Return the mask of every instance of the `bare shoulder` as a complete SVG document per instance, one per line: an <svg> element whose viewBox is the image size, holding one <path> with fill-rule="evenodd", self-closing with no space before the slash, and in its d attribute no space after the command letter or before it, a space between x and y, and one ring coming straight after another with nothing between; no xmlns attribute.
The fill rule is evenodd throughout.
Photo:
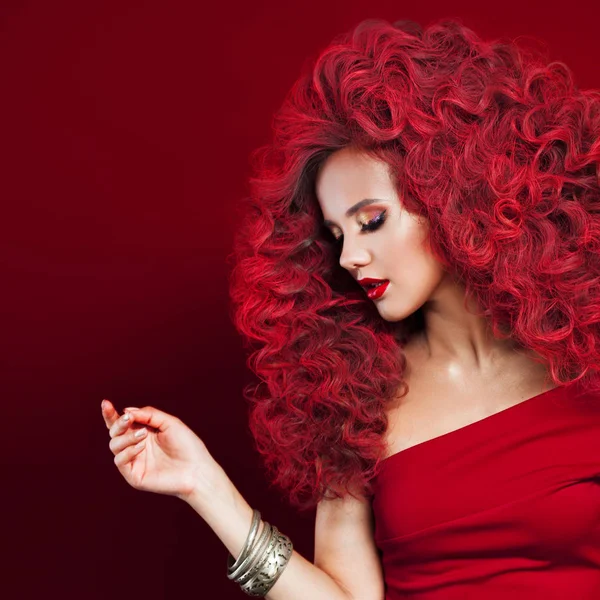
<svg viewBox="0 0 600 600"><path fill-rule="evenodd" d="M547 368L530 351L510 351L495 361L496 365L482 371L452 363L431 359L424 344L417 340L413 343L409 342L403 349L406 360L406 369L403 379L408 385L408 393L398 397L387 406L388 426L385 436L389 456L418 444L464 427L550 389L554 386L547 383Z"/></svg>
<svg viewBox="0 0 600 600"><path fill-rule="evenodd" d="M315 529L315 546L314 559L315 565L329 574L345 590L349 597L364 600L382 600L384 596L384 584L382 567L374 539L374 525L371 502L363 497L355 498L349 495L339 499L324 499L317 506Z"/></svg>

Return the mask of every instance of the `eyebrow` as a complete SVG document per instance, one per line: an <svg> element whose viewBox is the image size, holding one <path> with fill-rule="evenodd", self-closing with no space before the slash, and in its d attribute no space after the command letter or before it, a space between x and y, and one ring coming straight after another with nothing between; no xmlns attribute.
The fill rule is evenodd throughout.
<svg viewBox="0 0 600 600"><path fill-rule="evenodd" d="M347 218L351 217L362 208L371 204L382 201L378 199L363 199L352 206L346 211L345 215ZM336 225L332 221L324 220L322 225L329 226Z"/></svg>

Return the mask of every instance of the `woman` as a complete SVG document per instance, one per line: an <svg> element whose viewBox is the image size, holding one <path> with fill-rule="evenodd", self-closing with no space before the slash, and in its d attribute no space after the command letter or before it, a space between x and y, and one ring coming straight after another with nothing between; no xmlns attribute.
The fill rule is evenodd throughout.
<svg viewBox="0 0 600 600"><path fill-rule="evenodd" d="M244 391L251 402L250 427L272 478L301 510L317 506L314 564L297 554L289 540L248 505L196 435L176 418L152 407L126 409L122 418L108 401L103 411L117 467L134 488L174 495L192 504L230 551L228 574L246 593L276 600L361 600L497 598L600 598L600 360L600 92L578 90L566 65L547 62L510 42L485 42L456 20L440 21L423 30L416 23L369 20L333 41L296 83L274 120L274 142L255 153L256 171L244 222L238 233L231 291L236 326L253 346L249 363L262 381Z"/></svg>

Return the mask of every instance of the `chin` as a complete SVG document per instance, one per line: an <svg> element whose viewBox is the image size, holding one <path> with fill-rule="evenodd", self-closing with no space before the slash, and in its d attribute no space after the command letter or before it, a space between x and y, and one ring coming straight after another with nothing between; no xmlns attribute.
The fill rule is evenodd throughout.
<svg viewBox="0 0 600 600"><path fill-rule="evenodd" d="M386 321L391 323L395 323L403 320L407 317L403 316L392 316L392 317L381 314L382 318Z"/></svg>
<svg viewBox="0 0 600 600"><path fill-rule="evenodd" d="M377 306L380 315L385 321L392 322L397 322L403 320L408 316L406 313L399 311L391 311L380 305Z"/></svg>

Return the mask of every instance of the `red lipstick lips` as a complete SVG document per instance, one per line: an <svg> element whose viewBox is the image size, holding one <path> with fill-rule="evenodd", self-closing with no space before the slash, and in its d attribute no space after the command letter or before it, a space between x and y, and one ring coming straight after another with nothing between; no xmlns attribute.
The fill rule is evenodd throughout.
<svg viewBox="0 0 600 600"><path fill-rule="evenodd" d="M357 281L367 291L367 295L369 298L374 300L379 298L383 295L389 284L389 280L369 278L364 278Z"/></svg>

